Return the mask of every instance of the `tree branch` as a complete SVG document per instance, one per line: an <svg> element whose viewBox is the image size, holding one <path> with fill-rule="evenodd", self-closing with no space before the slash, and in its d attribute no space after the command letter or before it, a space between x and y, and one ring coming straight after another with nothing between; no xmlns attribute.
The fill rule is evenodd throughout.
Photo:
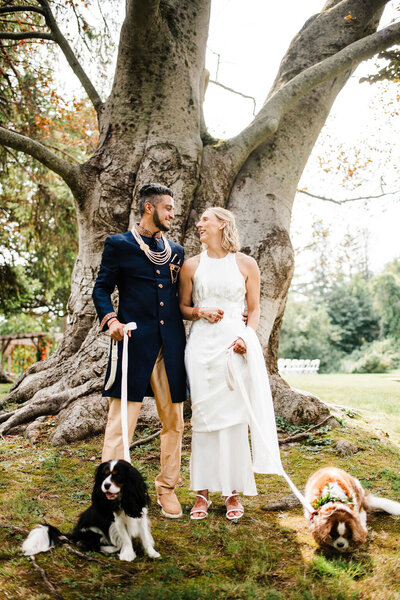
<svg viewBox="0 0 400 600"><path fill-rule="evenodd" d="M291 106L320 84L332 80L339 75L347 71L351 71L363 61L369 59L377 53L392 46L400 41L400 23L396 23L385 28L378 32L365 37L352 43L333 55L299 73L270 97L252 123L237 136L227 141L227 145L240 160L241 165L254 149L273 135L278 128L281 119Z"/></svg>
<svg viewBox="0 0 400 600"><path fill-rule="evenodd" d="M98 112L103 108L103 103L98 93L80 64L67 40L61 32L51 10L48 0L37 0L43 8L46 23L52 33L52 38L60 47L71 68L81 83L93 105L96 111Z"/></svg>
<svg viewBox="0 0 400 600"><path fill-rule="evenodd" d="M39 142L28 137L9 130L0 126L0 143L5 146L28 154L62 177L73 192L77 192L80 188L79 183L79 167L71 164L58 156Z"/></svg>
<svg viewBox="0 0 400 600"><path fill-rule="evenodd" d="M32 177L32 173L22 164L17 155L12 152L9 148L5 147L6 152L10 154L17 163L19 167L20 167L26 172L29 177Z"/></svg>
<svg viewBox="0 0 400 600"><path fill-rule="evenodd" d="M46 145L46 147L50 148L59 152L71 159L74 162L79 164L79 160L70 153L60 148L55 145Z"/></svg>
<svg viewBox="0 0 400 600"><path fill-rule="evenodd" d="M326 201L340 205L350 202L373 199L377 199L388 195L392 195L400 192L400 189L392 192L383 192L382 194L370 196L365 196L353 198L350 198L342 200L338 200L321 196L319 195L313 194L305 190L298 189L297 192L304 194L310 197L324 201Z"/></svg>
<svg viewBox="0 0 400 600"><path fill-rule="evenodd" d="M293 435L289 435L284 438L278 437L279 444L285 444L309 436L312 431L321 427L331 419L335 418L331 416L333 415L329 415L319 423L310 427L306 431L298 433Z"/></svg>
<svg viewBox="0 0 400 600"><path fill-rule="evenodd" d="M6 32L0 33L0 39L9 40L15 40L36 39L43 39L52 41L56 41L52 34L47 33L38 31L28 31L26 32Z"/></svg>
<svg viewBox="0 0 400 600"><path fill-rule="evenodd" d="M226 90L236 94L242 97L247 99L251 99L253 102L253 114L255 117L256 105L256 101L254 97L242 93L219 82L215 80L208 79L208 82L216 85Z"/></svg>
<svg viewBox="0 0 400 600"><path fill-rule="evenodd" d="M35 556L30 556L29 558L31 562L34 567L39 573L43 580L43 581L48 589L54 596L57 600L64 600L60 593L57 590L54 585L49 580L45 570L41 567L40 567L36 561L36 560Z"/></svg>
<svg viewBox="0 0 400 600"><path fill-rule="evenodd" d="M157 437L161 433L161 429L159 430L147 437L136 441L131 444L129 449L133 449L133 448L146 443Z"/></svg>
<svg viewBox="0 0 400 600"><path fill-rule="evenodd" d="M10 6L0 7L0 14L7 14L17 12L36 12L43 15L44 17L44 11L42 8L35 6L22 6L16 5L18 6Z"/></svg>

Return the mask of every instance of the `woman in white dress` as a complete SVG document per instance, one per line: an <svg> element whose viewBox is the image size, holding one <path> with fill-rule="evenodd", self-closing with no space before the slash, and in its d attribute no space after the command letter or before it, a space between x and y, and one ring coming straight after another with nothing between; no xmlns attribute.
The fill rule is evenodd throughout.
<svg viewBox="0 0 400 600"><path fill-rule="evenodd" d="M180 272L180 307L184 319L194 321L186 347L185 362L191 392L192 416L191 489L196 491L196 501L191 511L191 518L198 520L205 518L211 503L208 498L209 492L220 492L225 499L227 518L231 520L241 518L245 512L238 498L239 494L257 495L253 471L261 473L282 473L272 400L262 351L255 332L259 321L260 275L257 263L254 259L238 251L240 247L234 216L231 212L219 207L211 207L205 211L197 225L200 239L207 249L185 262ZM241 317L247 302L247 327ZM248 435L249 424L251 432L253 461L251 456Z"/></svg>

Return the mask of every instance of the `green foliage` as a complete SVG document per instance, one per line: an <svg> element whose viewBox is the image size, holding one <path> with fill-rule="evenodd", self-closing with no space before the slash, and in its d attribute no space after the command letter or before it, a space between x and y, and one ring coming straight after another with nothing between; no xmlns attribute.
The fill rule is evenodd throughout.
<svg viewBox="0 0 400 600"><path fill-rule="evenodd" d="M376 338L379 332L378 323L378 319L374 313L371 296L364 278L358 274L347 281L339 280L332 285L326 295L326 301L327 311L337 335L331 341L332 345L336 347L341 351L345 353L351 352L355 348L362 346L363 343L371 341Z"/></svg>
<svg viewBox="0 0 400 600"><path fill-rule="evenodd" d="M59 184L55 178L43 172L42 167L37 167L36 175L42 179L42 183L27 188L25 179L20 177L17 171L10 167L12 173L2 185L4 202L0 215L0 262L4 262L4 267L13 273L22 291L17 295L5 292L0 310L6 315L42 307L56 314L65 315L70 286L71 274L78 248L75 210L70 195L63 185Z"/></svg>
<svg viewBox="0 0 400 600"><path fill-rule="evenodd" d="M393 50L387 50L378 54L378 58L387 62L377 72L365 77L361 78L360 82L366 81L372 84L381 81L391 81L397 84L400 80L400 51L395 49Z"/></svg>
<svg viewBox="0 0 400 600"><path fill-rule="evenodd" d="M353 498L342 499L337 497L332 494L332 489L331 491L330 486L329 482L326 487L328 488L327 493L322 496L319 496L311 505L317 510L322 506L328 503L333 502L337 502L351 504L353 503Z"/></svg>
<svg viewBox="0 0 400 600"><path fill-rule="evenodd" d="M383 373L389 371L391 368L391 363L386 357L381 355L377 353L370 353L362 358L355 366L352 372L357 373Z"/></svg>
<svg viewBox="0 0 400 600"><path fill-rule="evenodd" d="M365 344L360 348L354 351L342 361L342 370L351 373L383 373L396 368L400 367L400 340L391 338L387 338L382 340L376 340L369 344Z"/></svg>
<svg viewBox="0 0 400 600"><path fill-rule="evenodd" d="M21 305L26 305L32 298L32 285L30 286L26 278L24 270L20 265L12 266L9 264L0 264L0 287L1 291L0 302L0 313L7 314L20 310Z"/></svg>
<svg viewBox="0 0 400 600"><path fill-rule="evenodd" d="M400 367L400 261L396 259L387 265L382 273L367 280L361 272L349 276L339 275L329 282L319 272L318 276L324 284L320 286L310 286L310 294L307 300L297 300L293 294L289 295L280 337L279 356L286 358L309 359L320 358L320 372L341 371L359 373L377 373Z"/></svg>
<svg viewBox="0 0 400 600"><path fill-rule="evenodd" d="M302 432L309 428L309 424L303 425L299 425L292 423L288 422L286 417L277 413L275 417L277 427L281 430L290 435Z"/></svg>
<svg viewBox="0 0 400 600"><path fill-rule="evenodd" d="M332 345L332 341L338 339L338 329L333 325L325 307L309 301L295 301L290 297L286 307L281 334L279 348L279 355L286 358L300 359L304 358L321 360L320 368L322 372L337 370L341 359L341 353Z"/></svg>
<svg viewBox="0 0 400 600"><path fill-rule="evenodd" d="M71 193L55 175L29 156L0 146L0 278L10 283L2 287L0 313L7 315L44 307L56 314L65 314L70 287L71 274L78 247L75 209ZM1 125L37 140L71 162L83 162L92 153L97 141L97 125L95 113L88 100L65 99L56 92L56 83L53 78L54 62L58 60L58 52L55 46L48 44L44 53L42 40L22 40L16 43L4 41L0 46L0 121ZM43 17L36 12L4 14L0 22L0 31L46 30ZM76 5L74 9L80 32L88 38L89 29ZM65 11L61 8L63 25L68 27ZM103 31L98 40L107 38ZM61 9L51 3L56 13Z"/></svg>
<svg viewBox="0 0 400 600"><path fill-rule="evenodd" d="M371 282L375 308L379 318L380 333L381 337L400 337L400 264L399 260L395 260L387 265L383 273L373 278Z"/></svg>
<svg viewBox="0 0 400 600"><path fill-rule="evenodd" d="M47 332L51 333L55 331L59 331L61 328L61 319L54 316L48 313L47 313L37 315L31 314L21 314L13 315L4 320L0 320L0 335L14 333L43 332Z"/></svg>

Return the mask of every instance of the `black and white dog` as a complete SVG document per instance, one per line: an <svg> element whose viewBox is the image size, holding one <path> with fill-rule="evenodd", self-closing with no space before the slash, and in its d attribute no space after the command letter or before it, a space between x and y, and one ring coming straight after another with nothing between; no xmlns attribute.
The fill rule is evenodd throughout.
<svg viewBox="0 0 400 600"><path fill-rule="evenodd" d="M132 546L132 539L138 537L141 541L145 552L152 558L157 558L161 556L154 548L154 541L151 534L150 523L147 514L150 501L144 479L138 471L125 460L114 460L100 464L96 471L91 506L81 514L76 525L71 533L63 536L85 550L109 553L119 552L119 560L133 561L136 555ZM28 556L47 551L63 542L58 537L65 535L51 525L40 525L30 532L22 547L23 553Z"/></svg>

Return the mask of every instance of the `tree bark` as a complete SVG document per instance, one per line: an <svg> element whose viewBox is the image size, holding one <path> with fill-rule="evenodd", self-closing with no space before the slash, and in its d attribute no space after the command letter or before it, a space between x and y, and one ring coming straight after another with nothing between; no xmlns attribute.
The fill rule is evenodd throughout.
<svg viewBox="0 0 400 600"><path fill-rule="evenodd" d="M104 425L107 405L100 397L108 351L108 336L99 333L91 295L104 241L108 235L127 230L138 218L137 191L145 182L158 181L174 189L176 216L170 237L184 245L188 257L200 249L194 225L207 205L224 205L236 214L244 251L254 256L260 267L262 277L261 318L259 333L270 373L276 407L292 421L316 422L329 412L318 399L291 390L277 374L277 357L280 327L294 264L289 232L293 199L305 164L338 93L357 64L400 37L400 29L394 25L383 32L375 33L385 2L374 0L339 0L327 2L321 12L309 19L292 43L282 62L278 75L261 111L241 134L224 142L214 142L206 134L202 106L207 79L204 66L210 5L210 0L129 0L121 34L115 76L110 96L99 111L99 144L93 156L83 165L69 167L63 159L57 159L59 172L73 189L78 217L79 252L73 274L68 326L61 346L48 360L34 365L19 378L7 400L21 405L9 415L0 415L1 433L49 414L59 414L52 438L56 444L98 433ZM54 160L52 154L46 154L46 161Z"/></svg>
<svg viewBox="0 0 400 600"><path fill-rule="evenodd" d="M1 364L0 365L0 383L12 383L13 381L13 380L5 371Z"/></svg>

